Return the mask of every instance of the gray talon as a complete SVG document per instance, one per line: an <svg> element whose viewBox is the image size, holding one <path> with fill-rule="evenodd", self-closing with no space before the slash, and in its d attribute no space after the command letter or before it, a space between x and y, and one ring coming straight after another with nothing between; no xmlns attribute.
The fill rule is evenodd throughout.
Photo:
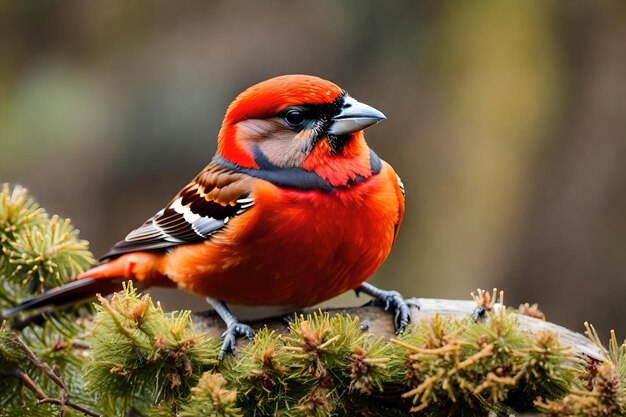
<svg viewBox="0 0 626 417"><path fill-rule="evenodd" d="M374 297L367 305L382 306L386 312L392 310L394 314L394 323L396 334L402 333L410 321L410 310L409 305L404 299L400 293L396 291L389 291L381 290L368 283L365 283L355 290L358 294L362 292ZM415 305L415 302L411 302L411 305Z"/></svg>
<svg viewBox="0 0 626 417"><path fill-rule="evenodd" d="M218 360L222 360L226 353L230 352L236 355L236 339L239 337L246 336L250 341L254 336L254 330L248 325L238 322L235 316L233 316L224 302L207 297L206 300L214 309L226 325L226 329L221 336L223 342L218 356Z"/></svg>
<svg viewBox="0 0 626 417"><path fill-rule="evenodd" d="M242 323L236 322L231 322L221 336L223 342L217 359L221 361L224 357L226 353L230 352L236 355L236 338L244 336L250 340L254 339L254 330L248 325Z"/></svg>
<svg viewBox="0 0 626 417"><path fill-rule="evenodd" d="M478 306L473 310L473 311L471 316L473 321L476 323L477 322L482 321L485 319L486 313L487 312L485 308Z"/></svg>

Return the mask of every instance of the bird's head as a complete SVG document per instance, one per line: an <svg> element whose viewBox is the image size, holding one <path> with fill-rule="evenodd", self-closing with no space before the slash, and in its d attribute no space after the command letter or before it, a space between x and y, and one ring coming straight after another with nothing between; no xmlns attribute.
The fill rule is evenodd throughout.
<svg viewBox="0 0 626 417"><path fill-rule="evenodd" d="M218 138L218 156L241 167L255 169L300 168L314 172L334 186L344 185L358 177L371 176L370 155L362 130L384 119L383 113L354 99L338 86L318 77L303 75L285 75L266 80L247 89L232 102L227 111Z"/></svg>

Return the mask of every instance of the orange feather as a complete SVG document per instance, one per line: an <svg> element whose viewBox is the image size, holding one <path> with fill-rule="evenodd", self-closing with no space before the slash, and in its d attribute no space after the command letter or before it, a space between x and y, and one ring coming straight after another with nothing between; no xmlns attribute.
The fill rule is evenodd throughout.
<svg viewBox="0 0 626 417"><path fill-rule="evenodd" d="M260 184L255 191L257 203L248 216L235 218L218 240L179 247L167 255L163 272L180 287L195 293L239 304L307 306L313 305L357 287L374 273L388 256L395 237L393 228L401 221L399 207L404 204L388 174L394 171L385 163L382 173L371 180L332 194L321 192L306 192L280 189L270 184Z"/></svg>

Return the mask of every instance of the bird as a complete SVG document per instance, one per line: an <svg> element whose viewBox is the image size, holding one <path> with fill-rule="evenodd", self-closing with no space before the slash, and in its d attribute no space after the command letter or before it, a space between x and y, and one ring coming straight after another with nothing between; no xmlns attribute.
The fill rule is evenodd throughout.
<svg viewBox="0 0 626 417"><path fill-rule="evenodd" d="M395 330L401 333L410 321L409 305L398 292L382 290L366 282L386 260L397 237L405 209L405 193L402 181L390 165L378 157L365 141L363 130L385 119L382 112L355 99L334 83L312 75L293 74L278 76L255 84L238 95L228 107L217 138L217 152L210 162L159 211L117 243L101 258L99 264L63 286L24 300L16 306L1 312L5 317L27 310L70 303L119 290L124 281L131 280L145 286L175 287L205 297L226 325L219 357L236 350L236 338L255 335L251 327L239 321L230 311L227 304L287 306L293 308L313 306L350 290L370 295L374 303L393 311Z"/></svg>

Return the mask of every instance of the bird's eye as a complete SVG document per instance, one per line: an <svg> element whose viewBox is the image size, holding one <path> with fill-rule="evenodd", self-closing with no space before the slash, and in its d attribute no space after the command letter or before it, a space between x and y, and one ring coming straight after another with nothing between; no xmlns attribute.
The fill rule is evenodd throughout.
<svg viewBox="0 0 626 417"><path fill-rule="evenodd" d="M290 125L295 127L300 126L304 123L305 119L304 113L302 111L298 110L290 110L285 114L284 118L286 122Z"/></svg>

